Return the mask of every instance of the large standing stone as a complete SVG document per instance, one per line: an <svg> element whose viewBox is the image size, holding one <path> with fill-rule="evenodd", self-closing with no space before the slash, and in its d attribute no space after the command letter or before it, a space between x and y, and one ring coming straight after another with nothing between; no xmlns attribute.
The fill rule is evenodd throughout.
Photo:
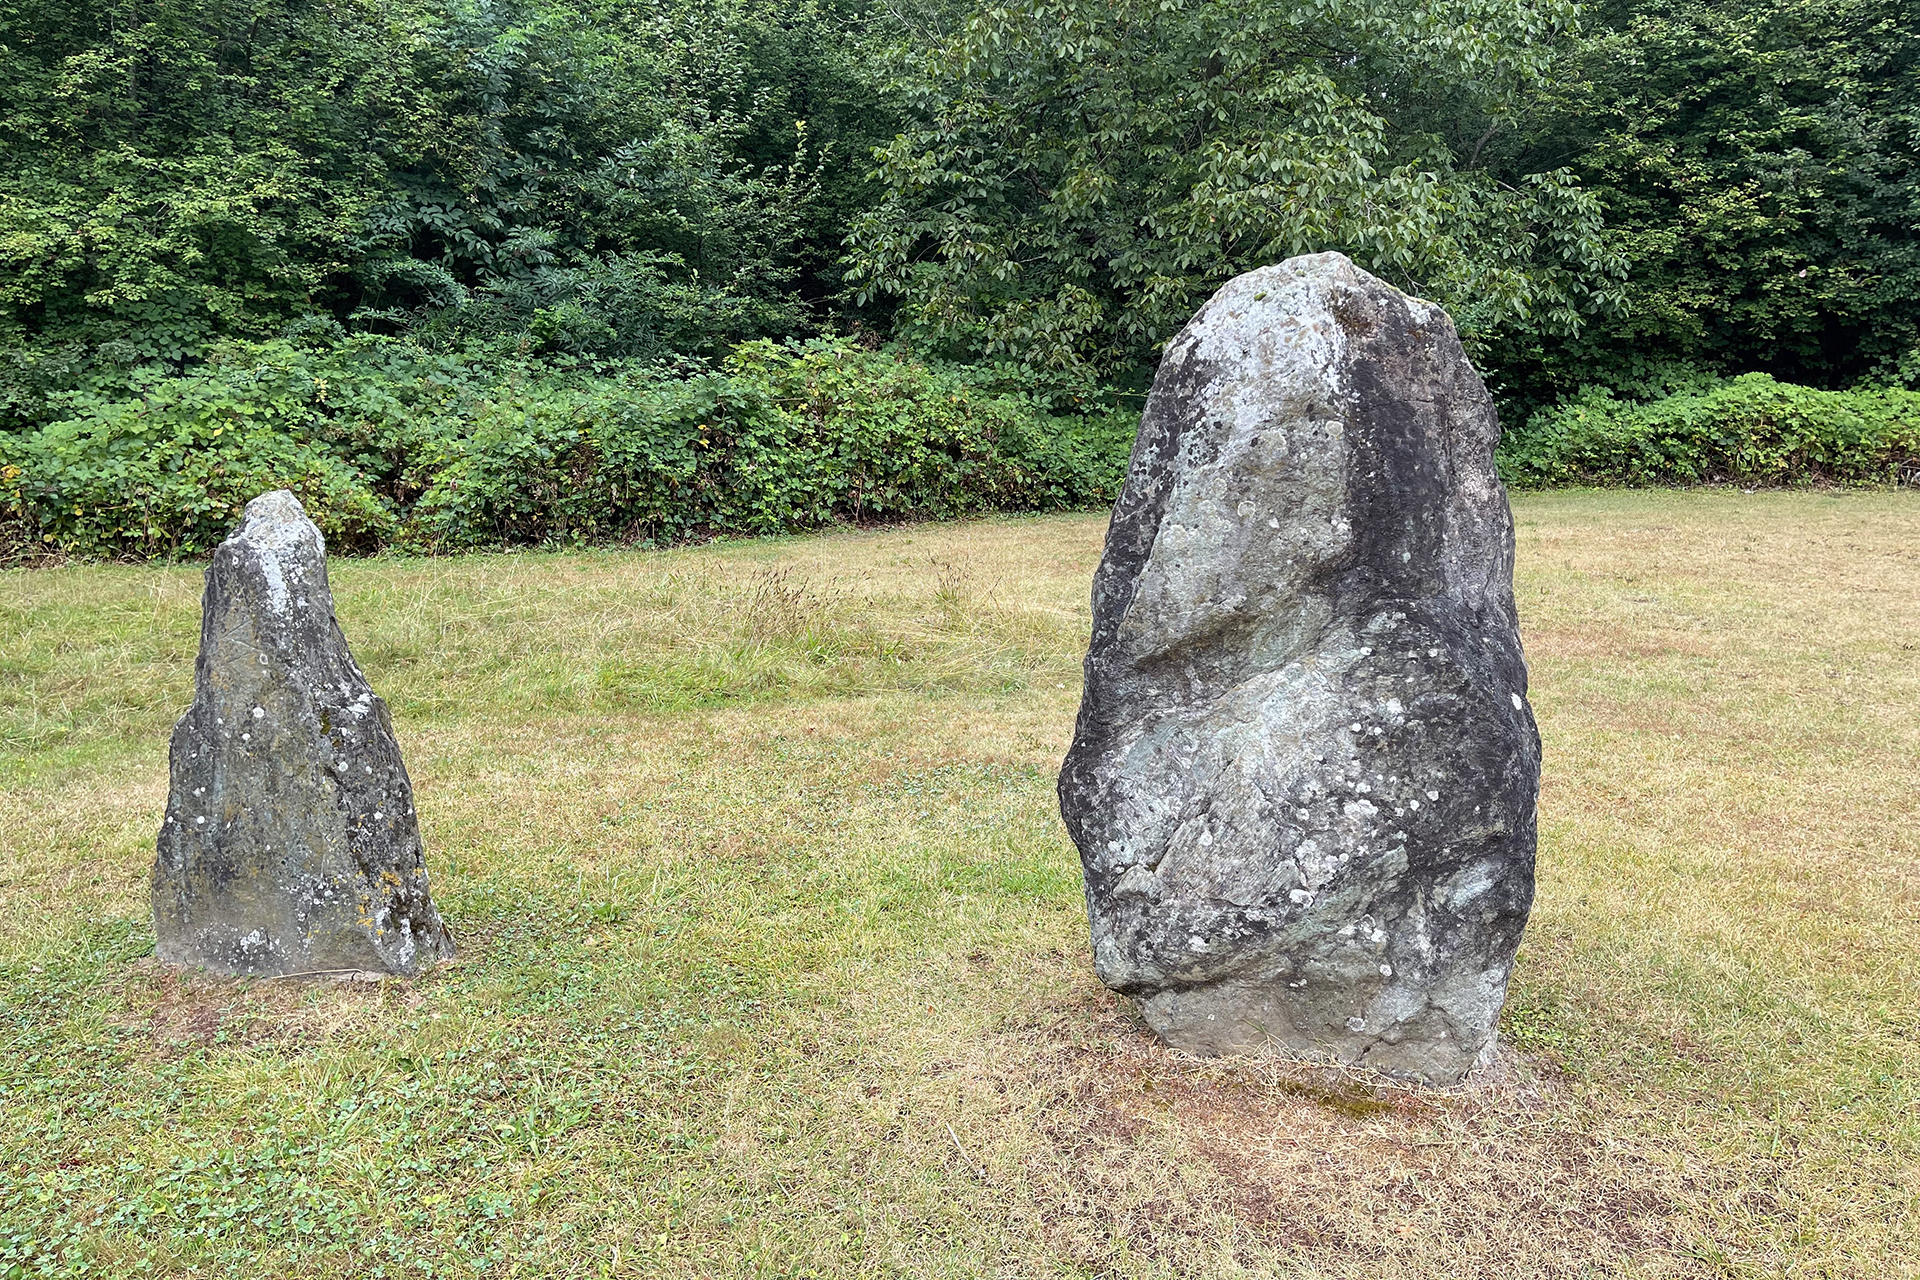
<svg viewBox="0 0 1920 1280"><path fill-rule="evenodd" d="M430 900L412 794L385 703L372 692L334 618L321 535L292 493L278 490L249 502L240 528L216 549L207 573L194 702L174 730L171 745L171 787L151 881L159 959L234 974L270 975L354 970L407 974L452 954L452 940Z"/></svg>
<svg viewBox="0 0 1920 1280"><path fill-rule="evenodd" d="M1444 311L1376 280L1338 254L1317 254L1245 274L1224 286L1165 349L1095 581L1084 703L1059 785L1063 814L1083 859L1097 973L1110 987L1138 998L1146 1021L1171 1044L1205 1053L1249 1051L1274 1041L1294 1051L1437 1082L1457 1081L1490 1043L1532 897L1539 750L1512 598L1512 518L1493 464L1496 414Z"/></svg>

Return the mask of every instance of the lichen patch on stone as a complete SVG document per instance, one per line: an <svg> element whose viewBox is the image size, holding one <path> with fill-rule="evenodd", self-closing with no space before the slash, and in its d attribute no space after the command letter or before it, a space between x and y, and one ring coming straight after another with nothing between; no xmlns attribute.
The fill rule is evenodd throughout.
<svg viewBox="0 0 1920 1280"><path fill-rule="evenodd" d="M1538 739L1522 696L1525 680L1511 593L1512 521L1490 456L1497 433L1491 403L1444 315L1329 254L1291 260L1231 281L1166 348L1096 580L1085 698L1060 785L1063 815L1083 857L1097 972L1174 1045L1211 1053L1273 1045L1440 1082L1459 1078L1491 1035L1531 896ZM1454 891L1468 866L1490 876L1464 912Z"/></svg>
<svg viewBox="0 0 1920 1280"><path fill-rule="evenodd" d="M251 502L240 530L217 548L207 573L202 640L194 702L173 731L170 794L158 841L152 892L159 959L225 974L279 975L344 971L407 974L451 954L452 942L429 897L408 778L386 712L354 662L333 616L321 537L292 494L281 491ZM407 817L369 827L348 815L373 812L404 810ZM329 734L348 711L364 723L359 735ZM218 812L221 822L197 813L191 825L173 819L191 805ZM288 582L298 582L307 610L288 610ZM357 885L358 894L337 894L340 885ZM260 728L235 734L229 723Z"/></svg>

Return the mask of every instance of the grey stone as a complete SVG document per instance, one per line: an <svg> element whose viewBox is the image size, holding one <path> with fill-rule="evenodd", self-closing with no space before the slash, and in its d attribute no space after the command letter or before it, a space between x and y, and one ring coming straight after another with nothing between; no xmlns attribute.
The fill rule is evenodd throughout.
<svg viewBox="0 0 1920 1280"><path fill-rule="evenodd" d="M1402 294L1333 253L1249 272L1224 286L1165 349L1096 577L1084 699L1058 787L1064 818L1082 855L1096 969L1107 985L1137 999L1145 1019L1169 1044L1210 1055L1272 1047L1438 1083L1456 1082L1490 1045L1532 896L1539 750L1512 594L1512 517L1491 456L1499 432L1491 401L1442 309Z"/></svg>
<svg viewBox="0 0 1920 1280"><path fill-rule="evenodd" d="M373 693L335 620L321 535L292 493L277 490L249 502L240 528L217 548L207 571L194 701L172 733L170 792L151 878L159 959L229 974L273 975L349 971L409 974L452 955L452 939L430 900L412 792L385 703Z"/></svg>

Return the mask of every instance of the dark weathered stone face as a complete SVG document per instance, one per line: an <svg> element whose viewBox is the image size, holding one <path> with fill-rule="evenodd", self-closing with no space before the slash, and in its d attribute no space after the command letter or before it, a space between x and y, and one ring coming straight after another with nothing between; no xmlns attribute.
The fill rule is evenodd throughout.
<svg viewBox="0 0 1920 1280"><path fill-rule="evenodd" d="M1532 896L1539 753L1511 589L1513 525L1491 455L1499 433L1490 400L1443 310L1405 296L1333 253L1250 272L1224 286L1165 351L1094 585L1094 628L1076 737L1059 780L1063 815L1083 858L1097 972L1107 985L1139 999L1146 1020L1172 1044L1205 1053L1246 1051L1269 1045L1438 1082L1456 1081L1490 1042Z"/></svg>
<svg viewBox="0 0 1920 1280"><path fill-rule="evenodd" d="M353 970L407 974L452 954L452 939L430 901L412 793L385 704L371 691L334 619L321 535L291 493L279 490L249 502L241 528L217 548L207 573L194 702L175 728L171 745L171 787L151 883L159 959L227 973L268 975Z"/></svg>

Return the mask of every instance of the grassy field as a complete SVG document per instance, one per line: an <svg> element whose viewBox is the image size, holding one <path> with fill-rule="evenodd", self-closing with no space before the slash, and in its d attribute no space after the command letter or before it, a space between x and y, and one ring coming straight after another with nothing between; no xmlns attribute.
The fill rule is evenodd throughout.
<svg viewBox="0 0 1920 1280"><path fill-rule="evenodd" d="M145 898L170 725L189 699L200 581L197 568L84 567L0 573L0 1276L1071 1277L1915 1276L1920 1259L1920 495L1659 493L1521 495L1518 587L1546 756L1538 901L1507 1008L1508 1066L1472 1090L1439 1096L1253 1059L1196 1061L1159 1049L1090 974L1075 857L1056 816L1052 777L1070 734L1100 518L1015 519L680 550L335 563L339 616L373 684L390 700L415 781L435 895L461 945L457 962L414 984L221 983L156 968Z"/></svg>

